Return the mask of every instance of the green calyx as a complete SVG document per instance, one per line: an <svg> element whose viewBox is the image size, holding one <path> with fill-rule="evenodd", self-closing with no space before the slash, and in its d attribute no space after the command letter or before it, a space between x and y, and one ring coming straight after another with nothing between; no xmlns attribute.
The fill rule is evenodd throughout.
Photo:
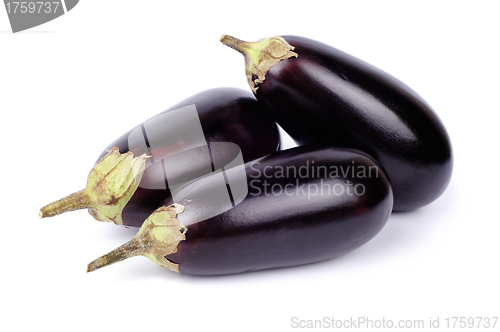
<svg viewBox="0 0 500 332"><path fill-rule="evenodd" d="M40 218L51 217L65 212L87 208L92 216L99 221L111 221L118 225L122 225L122 210L136 191L142 178L148 156L145 154L135 158L131 152L120 154L118 148L114 147L95 165L88 176L87 185L84 189L52 203L45 206L40 210Z"/></svg>
<svg viewBox="0 0 500 332"><path fill-rule="evenodd" d="M279 61L293 57L298 57L298 54L292 51L295 48L289 44L285 39L279 36L261 39L255 42L247 42L224 34L220 39L223 44L243 54L245 59L245 69L248 82L252 91L256 93L259 83L263 83L268 70Z"/></svg>
<svg viewBox="0 0 500 332"><path fill-rule="evenodd" d="M87 272L91 272L103 267L123 260L132 257L141 255L146 257L158 265L173 271L179 272L179 266L164 257L170 254L175 253L179 242L186 239L185 235L187 231L187 227L181 224L176 218L178 214L184 212L184 206L177 204L160 207L147 218L134 238L128 242L105 255L88 264L87 268Z"/></svg>

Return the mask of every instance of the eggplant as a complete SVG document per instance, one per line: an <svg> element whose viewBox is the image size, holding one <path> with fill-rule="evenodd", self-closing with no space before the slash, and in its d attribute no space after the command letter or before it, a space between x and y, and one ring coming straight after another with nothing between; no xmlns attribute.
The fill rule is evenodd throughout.
<svg viewBox="0 0 500 332"><path fill-rule="evenodd" d="M87 208L94 218L101 221L111 221L124 226L137 227L171 195L171 189L180 186L184 183L224 167L239 163L244 163L269 154L280 149L280 137L277 125L252 94L246 90L234 88L217 88L201 92L186 99L130 130L110 144L101 154L89 177L86 189L41 208L40 217L49 217L71 210Z"/></svg>
<svg viewBox="0 0 500 332"><path fill-rule="evenodd" d="M144 255L159 265L184 274L205 275L216 275L229 274L312 263L337 257L358 248L376 235L386 223L393 207L392 189L384 171L375 160L365 153L356 150L309 145L276 152L265 157L219 172L215 172L187 183L177 189L163 205L149 217L132 240L90 263L87 268L88 272L133 256Z"/></svg>
<svg viewBox="0 0 500 332"><path fill-rule="evenodd" d="M453 163L451 142L445 127L429 104L413 90L395 77L355 57L335 48L314 40L298 36L287 36L267 38L251 43L225 35L221 37L221 42L245 55L247 80L258 100L267 106L276 122L300 145L311 144L327 144L333 146L359 149L373 156L387 172L394 192L394 211L410 211L426 205L437 199L445 190L451 178Z"/></svg>

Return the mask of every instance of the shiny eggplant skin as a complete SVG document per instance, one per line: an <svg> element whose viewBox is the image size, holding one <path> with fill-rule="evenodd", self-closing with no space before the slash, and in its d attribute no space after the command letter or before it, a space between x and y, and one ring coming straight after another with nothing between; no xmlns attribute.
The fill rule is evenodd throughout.
<svg viewBox="0 0 500 332"><path fill-rule="evenodd" d="M217 143L233 143L239 146L244 161L250 161L272 153L280 149L280 135L276 124L255 98L251 92L241 89L227 87L211 89L198 93L182 101L156 116L190 105L195 105L207 144ZM161 144L149 149L148 154L153 155L152 162L148 161L141 183L132 197L123 210L122 215L124 226L140 227L143 222L171 194L167 184L172 181L179 182L185 182L207 174L206 158L203 158L206 147L188 148L189 142L180 141ZM215 148L212 144L210 152L210 159L215 160L220 164L215 167L220 167L232 161L238 152L233 148ZM129 136L135 127L114 141L103 151L98 160L102 158L109 149L116 146L121 153L129 151ZM183 117L173 124L165 120L158 132L149 133L149 142L153 135L176 130L184 130ZM152 172L153 167L164 167L158 162L168 160L169 173L174 175L166 179L163 172ZM147 189L159 187L142 185L146 179L150 183L159 183L160 189ZM137 155L145 152L132 150ZM212 168L208 172L212 171L215 166L212 162Z"/></svg>
<svg viewBox="0 0 500 332"><path fill-rule="evenodd" d="M443 124L430 106L414 91L396 78L381 70L335 48L307 38L295 36L282 36L293 48L299 57L282 60L270 68L263 83L258 84L256 98L270 109L275 120L299 145L323 143L362 150L375 158L387 172L394 192L394 211L409 211L426 205L438 198L445 190L451 178L453 161L451 142Z"/></svg>
<svg viewBox="0 0 500 332"><path fill-rule="evenodd" d="M178 203L184 206L184 212L177 215L179 222L187 227L186 239L178 243L177 252L166 256L169 261L179 264L180 273L202 275L230 274L258 270L299 265L330 259L339 256L357 248L373 238L384 226L392 210L393 199L391 187L385 173L371 157L364 153L356 150L314 146L302 146L284 150L245 164L245 172L236 174L236 168L226 170L227 178L244 177L248 184L248 193L240 203L233 207L213 206L213 193L218 183L217 174L211 174L193 181L179 188L174 193ZM202 216L210 209L222 209L222 213L206 219ZM169 205L173 201L167 200L164 204ZM365 169L365 177L359 170ZM333 172L336 167L340 174ZM370 177L366 172L371 169ZM356 167L353 173L351 167Z"/></svg>

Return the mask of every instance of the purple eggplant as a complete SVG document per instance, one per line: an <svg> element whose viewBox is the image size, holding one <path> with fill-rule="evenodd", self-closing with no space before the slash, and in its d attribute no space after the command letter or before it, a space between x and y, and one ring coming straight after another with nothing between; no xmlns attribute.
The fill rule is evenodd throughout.
<svg viewBox="0 0 500 332"><path fill-rule="evenodd" d="M328 45L307 38L296 36L273 37L250 43L228 36L223 36L220 41L245 55L247 79L258 100L267 106L276 122L300 145L321 143L333 146L359 149L373 156L387 172L394 192L394 211L408 211L427 205L439 197L444 192L451 178L453 161L451 142L444 126L434 111L423 98L402 82L385 72L365 62Z"/></svg>
<svg viewBox="0 0 500 332"><path fill-rule="evenodd" d="M385 173L374 159L362 152L356 150L314 146L302 146L274 153L236 168L225 169L224 174L213 173L190 182L178 188L171 196L176 200L167 199L162 207L150 216L143 225L134 239L113 251L88 264L88 272L133 256L144 255L159 265L184 274L209 275L228 274L305 264L334 258L353 250L364 244L376 235L386 223L393 206L393 197L390 185ZM245 188L237 185L245 183Z"/></svg>
<svg viewBox="0 0 500 332"><path fill-rule="evenodd" d="M127 132L112 143L98 158L97 169L91 172L86 189L42 208L40 213L41 217L48 217L70 210L85 208L98 220L110 221L127 226L138 226L170 196L172 188L226 166L240 157L241 163L253 160L279 150L280 146L280 135L276 124L250 92L235 88L218 88L205 91L188 98Z"/></svg>

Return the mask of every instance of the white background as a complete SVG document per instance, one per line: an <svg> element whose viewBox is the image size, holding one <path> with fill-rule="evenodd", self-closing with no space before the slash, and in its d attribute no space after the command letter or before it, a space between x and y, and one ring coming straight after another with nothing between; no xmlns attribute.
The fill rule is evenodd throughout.
<svg viewBox="0 0 500 332"><path fill-rule="evenodd" d="M500 316L499 265L500 242L498 165L500 66L498 1L309 1L305 2L259 1L81 1L72 11L58 19L25 32L12 35L5 10L0 9L0 94L2 158L1 238L0 327L1 331L194 331L215 327L224 331L293 331L292 316L304 321L329 317L342 320L363 316L373 320L423 320L427 328L430 318L440 318L440 328L445 327L446 317ZM87 263L132 238L136 231L93 220L85 210L40 220L37 213L41 206L84 187L87 175L102 150L125 131L190 95L211 87L234 86L247 89L242 56L219 43L222 33L249 40L280 34L298 34L325 42L386 70L413 88L432 105L448 129L454 147L455 167L451 184L441 198L426 207L413 212L391 216L386 227L368 244L338 259L312 265L219 277L197 277L176 274L161 268L140 256L89 274L85 273Z"/></svg>

